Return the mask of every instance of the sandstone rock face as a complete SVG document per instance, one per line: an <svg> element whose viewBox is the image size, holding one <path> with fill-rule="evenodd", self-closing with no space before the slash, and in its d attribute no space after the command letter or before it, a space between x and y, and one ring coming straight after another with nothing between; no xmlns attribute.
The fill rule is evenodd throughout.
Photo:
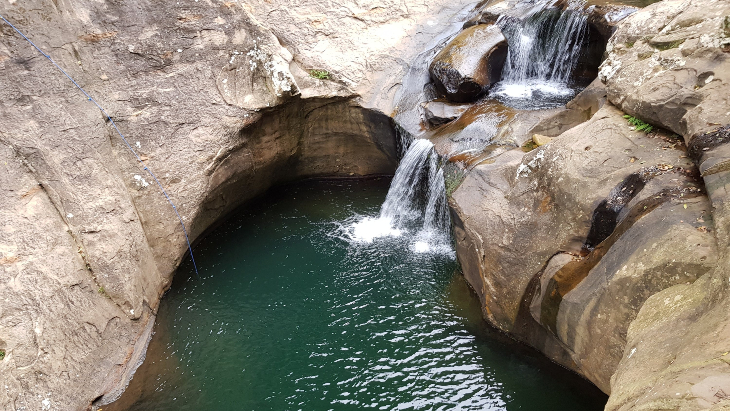
<svg viewBox="0 0 730 411"><path fill-rule="evenodd" d="M665 127L681 135L691 137L730 123L730 63L730 31L729 26L730 4L725 1L689 1L671 0L651 5L628 17L611 39L607 47L608 57L601 67L600 78L607 85L609 100L624 111L645 121Z"/></svg>
<svg viewBox="0 0 730 411"><path fill-rule="evenodd" d="M608 104L588 121L562 134L550 143L527 154L514 150L498 156L493 163L477 165L453 195L452 204L456 211L457 250L466 276L483 301L485 316L495 325L545 352L555 360L587 377L605 392L611 392L610 379L622 357L629 325L647 298L673 285L691 282L714 268L717 258L714 237L700 221L710 218L710 206L703 194L692 164L679 141L666 134L648 136L630 129L620 111Z"/></svg>
<svg viewBox="0 0 730 411"><path fill-rule="evenodd" d="M395 150L391 120L380 112L392 112L391 101L408 61L464 13L465 1L417 3L345 2L336 11L321 1L300 2L297 8L270 2L135 2L115 3L80 0L67 2L35 1L2 3L0 13L23 30L109 111L139 156L167 189L194 240L214 221L276 183L309 176L356 176L394 172ZM177 218L154 182L92 104L60 72L3 22L0 26L0 194L0 350L7 352L0 364L0 409L79 410L114 399L145 352L158 303L187 247ZM307 73L314 68L330 71L332 80L317 80Z"/></svg>
<svg viewBox="0 0 730 411"><path fill-rule="evenodd" d="M438 91L454 102L466 102L473 101L482 94L493 84L501 80L501 72L507 56L507 42L497 25L476 25L461 32L444 47L434 59L428 69Z"/></svg>
<svg viewBox="0 0 730 411"><path fill-rule="evenodd" d="M713 270L692 284L673 287L650 297L629 329L623 357L611 382L613 392L606 409L615 410L682 409L725 409L730 406L726 354L730 349L728 341L730 299L728 295L728 269L730 262L727 251L730 241L727 228L730 223L727 192L730 176L725 165L730 161L727 144L730 113L728 78L730 74L728 17L730 4L720 1L669 1L650 6L627 19L608 44L610 53L600 72L609 89L608 98L636 117L681 134L688 145L690 157L695 161L702 176L711 205L711 225L721 257Z"/></svg>
<svg viewBox="0 0 730 411"><path fill-rule="evenodd" d="M730 105L727 88L730 5L725 1L691 0L660 2L627 16L610 40L599 78L606 85L602 92L595 82L583 97L592 95L600 107L603 92L611 102L596 113L593 103L580 102L581 96L530 130L555 138L548 144L526 154L509 149L475 166L452 196L458 253L465 275L482 299L485 317L500 328L533 345L557 361L587 377L611 396L606 410L723 409L730 407L730 380L728 374L730 330L729 255L730 238L727 195L730 182ZM650 135L637 132L625 122L624 112L662 128ZM582 111L591 119L567 131L552 127L578 120ZM507 11L500 2L486 10L497 15Z"/></svg>

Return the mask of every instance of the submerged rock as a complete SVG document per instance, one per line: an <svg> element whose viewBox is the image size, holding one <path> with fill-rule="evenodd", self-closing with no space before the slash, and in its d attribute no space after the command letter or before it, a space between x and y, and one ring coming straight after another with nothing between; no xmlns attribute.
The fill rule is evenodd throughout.
<svg viewBox="0 0 730 411"><path fill-rule="evenodd" d="M438 91L454 102L467 102L474 101L492 85L500 80L503 66L507 56L507 42L500 29L495 25L477 25L469 28L460 33L443 48L435 57L429 68L430 75Z"/></svg>

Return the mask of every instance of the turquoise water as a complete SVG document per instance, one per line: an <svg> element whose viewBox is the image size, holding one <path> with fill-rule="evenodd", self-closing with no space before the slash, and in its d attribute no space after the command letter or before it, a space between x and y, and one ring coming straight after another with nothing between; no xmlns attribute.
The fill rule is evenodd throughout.
<svg viewBox="0 0 730 411"><path fill-rule="evenodd" d="M607 398L589 384L543 359L539 354L515 344L488 328L481 318L478 302L464 281L452 254L415 254L403 237L380 239L368 244L350 242L346 228L363 216L376 216L387 191L388 180L312 182L279 188L238 213L204 238L194 249L202 276L195 278L188 261L182 265L169 292L162 301L148 355L122 398L105 410L501 410L600 410Z"/></svg>

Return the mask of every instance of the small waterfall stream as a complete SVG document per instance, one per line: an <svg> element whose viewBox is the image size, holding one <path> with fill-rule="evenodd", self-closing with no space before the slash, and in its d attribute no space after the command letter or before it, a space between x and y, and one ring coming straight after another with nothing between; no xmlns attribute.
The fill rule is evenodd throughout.
<svg viewBox="0 0 730 411"><path fill-rule="evenodd" d="M521 108L541 108L544 103L562 105L577 93L571 75L576 66L581 55L582 45L587 39L587 17L584 0L570 0L564 10L556 6L555 0L546 0L521 10L518 16L501 15L497 23L509 42L509 52L501 80L489 94L509 105Z"/></svg>
<svg viewBox="0 0 730 411"><path fill-rule="evenodd" d="M453 253L450 241L450 223L446 197L444 175L438 156L431 141L423 139L416 139L411 142L396 172L378 217L364 217L350 225L347 231L352 240L362 242L371 242L380 237L399 237L405 234L411 237L412 250L421 253Z"/></svg>

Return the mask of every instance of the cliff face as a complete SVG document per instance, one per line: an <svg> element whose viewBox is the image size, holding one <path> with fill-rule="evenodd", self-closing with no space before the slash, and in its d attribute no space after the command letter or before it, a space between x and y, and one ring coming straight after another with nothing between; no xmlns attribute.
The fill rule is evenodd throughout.
<svg viewBox="0 0 730 411"><path fill-rule="evenodd" d="M321 1L302 2L295 9L284 3L203 1L153 2L40 1L2 2L0 13L31 37L110 113L146 166L153 170L175 203L193 240L224 214L276 183L311 176L358 176L393 172L396 166L395 139L391 119L384 115L409 60L461 13L465 2L418 3L342 2L335 9ZM0 349L6 353L0 364L0 409L85 409L93 402L114 399L143 355L158 303L187 247L177 217L153 181L95 107L64 76L7 25L0 23L0 217ZM311 78L309 69L328 70L329 80Z"/></svg>
<svg viewBox="0 0 730 411"><path fill-rule="evenodd" d="M610 396L607 409L700 409L730 405L727 353L730 349L728 306L728 226L726 195L730 109L730 4L720 0L661 1L634 13L621 22L607 44L607 57L600 69L599 80L567 106L571 110L549 116L532 129L511 133L518 145L531 138L533 133L547 131L553 141L528 153L513 149L476 162L452 197L458 254L466 276L482 300L484 315L494 325L537 348L556 361L587 377ZM647 134L626 123L629 115L653 124L656 130ZM547 127L559 119L572 121L573 129L556 131ZM580 105L603 108L587 110L590 121L574 116Z"/></svg>
<svg viewBox="0 0 730 411"><path fill-rule="evenodd" d="M507 114L498 134L499 145L484 158L472 159L473 169L453 195L457 249L466 277L481 297L486 319L589 378L610 395L609 409L693 409L723 406L730 391L725 354L730 351L728 279L727 146L730 119L728 2L716 0L665 0L627 17L610 40L599 81L560 111ZM273 1L100 2L83 0L3 2L0 11L54 58L112 115L146 166L152 169L173 199L193 240L219 218L276 183L309 176L356 176L392 172L395 167L395 141L390 118L400 81L419 52L435 46L444 30L455 32L468 17L472 23L493 23L489 13L469 17L467 1L341 2L335 5L317 0L299 2L296 7ZM159 301L187 247L173 209L97 109L56 69L4 23L0 27L0 299L0 380L0 406L4 409L81 409L113 399L143 356ZM531 153L508 149L537 132L558 138ZM668 130L648 135L629 128L622 113L626 112ZM313 69L328 71L329 80L317 80L308 74ZM436 136L453 143L455 126ZM475 118L492 108L478 107L466 112Z"/></svg>

